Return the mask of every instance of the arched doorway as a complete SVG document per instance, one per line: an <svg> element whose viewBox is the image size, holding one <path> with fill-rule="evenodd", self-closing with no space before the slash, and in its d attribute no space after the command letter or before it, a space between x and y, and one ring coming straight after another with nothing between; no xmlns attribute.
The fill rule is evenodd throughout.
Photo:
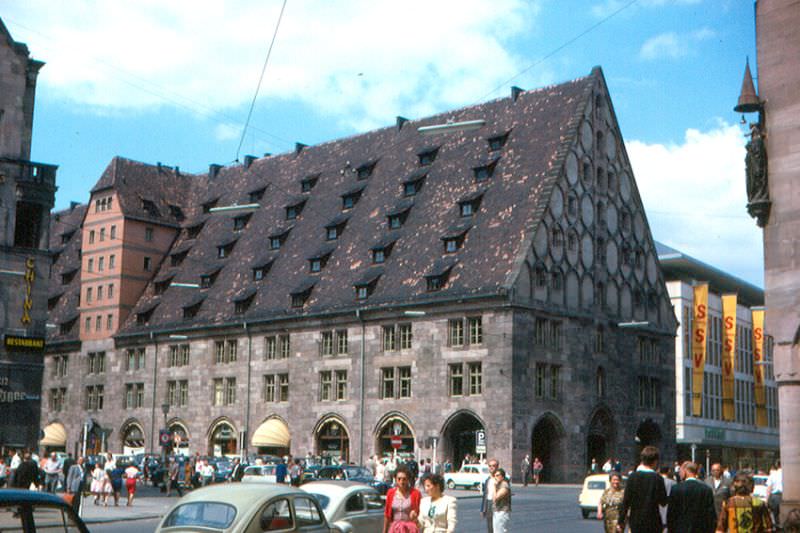
<svg viewBox="0 0 800 533"><path fill-rule="evenodd" d="M441 460L445 463L449 462L454 469L458 469L467 456L471 456L469 461L474 461L484 456L486 452L479 453L476 447L476 432L480 430L486 431L484 425L476 415L468 411L460 411L451 416L442 429L441 450Z"/></svg>
<svg viewBox="0 0 800 533"><path fill-rule="evenodd" d="M394 437L399 438L401 442L400 446L397 450L398 455L407 459L414 458L415 448L415 436L409 422L403 417L399 415L393 415L385 418L380 424L377 432L376 447L377 454L381 457L393 455L395 451L391 442Z"/></svg>
<svg viewBox="0 0 800 533"><path fill-rule="evenodd" d="M190 439L188 431L186 427L183 423L173 419L168 425L169 430L172 437L172 452L177 455L190 456Z"/></svg>
<svg viewBox="0 0 800 533"><path fill-rule="evenodd" d="M615 432L615 427L613 418L608 410L604 408L599 408L593 413L588 426L586 452L586 462L587 470L590 468L592 459L595 459L598 465L603 465L607 459L613 459L614 452Z"/></svg>
<svg viewBox="0 0 800 533"><path fill-rule="evenodd" d="M334 460L341 463L345 463L349 461L349 433L346 427L338 417L329 417L319 424L316 433L316 454L327 461Z"/></svg>
<svg viewBox="0 0 800 533"><path fill-rule="evenodd" d="M541 417L534 427L531 438L531 456L533 461L537 456L543 464L543 469L541 475L541 481L547 483L559 482L563 481L564 457L564 431L561 422L553 415L548 413Z"/></svg>
<svg viewBox="0 0 800 533"><path fill-rule="evenodd" d="M209 455L217 456L234 455L238 453L238 443L237 434L232 424L224 420L218 422L212 426L210 433L208 451Z"/></svg>
<svg viewBox="0 0 800 533"><path fill-rule="evenodd" d="M120 433L122 453L125 455L132 455L145 452L145 444L144 431L141 425L136 421L129 421L124 424Z"/></svg>
<svg viewBox="0 0 800 533"><path fill-rule="evenodd" d="M281 457L290 454L291 439L288 425L280 418L273 416L264 421L255 431L251 440L251 444L255 447L259 455L269 455Z"/></svg>

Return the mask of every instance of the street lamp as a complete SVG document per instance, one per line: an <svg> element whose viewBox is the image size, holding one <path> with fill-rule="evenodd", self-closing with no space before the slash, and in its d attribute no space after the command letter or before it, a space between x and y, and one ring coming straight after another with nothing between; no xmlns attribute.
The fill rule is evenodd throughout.
<svg viewBox="0 0 800 533"><path fill-rule="evenodd" d="M167 430L167 418L170 408L170 404L165 402L161 406L162 411L164 418L164 422L163 426L165 431ZM164 463L166 462L167 450L167 446L162 446L162 454Z"/></svg>

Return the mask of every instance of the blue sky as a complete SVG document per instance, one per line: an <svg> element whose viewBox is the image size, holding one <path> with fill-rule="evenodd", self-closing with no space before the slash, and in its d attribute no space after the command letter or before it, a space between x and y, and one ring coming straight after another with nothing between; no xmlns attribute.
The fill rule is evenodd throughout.
<svg viewBox="0 0 800 533"><path fill-rule="evenodd" d="M418 117L508 94L510 85L533 88L586 75L594 65L602 65L655 238L758 285L763 285L761 235L745 211L744 136L732 107L736 103L746 56L755 57L753 5L749 0L542 0L381 1L289 0L241 154L288 151L296 141L312 144L393 123L395 115ZM230 163L235 159L239 138L282 0L93 2L84 0L0 0L0 13L14 38L27 43L34 57L47 62L39 78L32 159L60 165L57 209L88 198L88 191L114 155L178 166L189 172L205 172L209 163Z"/></svg>

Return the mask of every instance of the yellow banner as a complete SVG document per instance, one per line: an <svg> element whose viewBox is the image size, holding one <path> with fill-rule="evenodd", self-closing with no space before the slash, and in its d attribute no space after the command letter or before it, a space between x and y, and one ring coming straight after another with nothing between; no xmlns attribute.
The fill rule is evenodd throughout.
<svg viewBox="0 0 800 533"><path fill-rule="evenodd" d="M692 416L702 416L702 400L704 377L704 370L706 357L708 310L708 284L694 286L694 297L692 331L692 361L693 365L692 408Z"/></svg>
<svg viewBox="0 0 800 533"><path fill-rule="evenodd" d="M755 386L756 425L760 427L765 427L768 425L766 409L766 402L764 356L764 346L765 342L764 325L764 309L752 309L753 337L753 366Z"/></svg>
<svg viewBox="0 0 800 533"><path fill-rule="evenodd" d="M722 295L723 321L722 374L722 392L723 420L730 421L735 421L735 381L736 331L737 299L737 294Z"/></svg>

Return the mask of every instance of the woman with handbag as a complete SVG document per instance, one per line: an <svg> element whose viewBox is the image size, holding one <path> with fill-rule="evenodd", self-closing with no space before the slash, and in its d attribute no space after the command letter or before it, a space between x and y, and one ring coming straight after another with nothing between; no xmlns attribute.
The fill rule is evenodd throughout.
<svg viewBox="0 0 800 533"><path fill-rule="evenodd" d="M620 517L624 495L624 490L621 483L622 481L621 474L615 472L610 474L609 479L610 486L605 489L598 503L597 510L597 518L604 521L604 529L605 533L616 533L618 521Z"/></svg>
<svg viewBox="0 0 800 533"><path fill-rule="evenodd" d="M386 493L386 504L385 508L383 533L418 533L417 521L419 514L421 495L419 491L411 486L411 473L406 465L400 464L394 472L395 486Z"/></svg>

